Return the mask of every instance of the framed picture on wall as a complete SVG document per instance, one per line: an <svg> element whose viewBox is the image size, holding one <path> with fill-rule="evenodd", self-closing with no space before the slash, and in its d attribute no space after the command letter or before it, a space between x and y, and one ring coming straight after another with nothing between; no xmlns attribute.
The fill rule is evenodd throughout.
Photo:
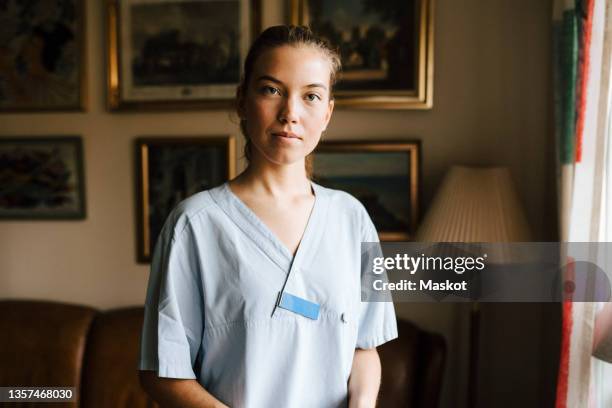
<svg viewBox="0 0 612 408"><path fill-rule="evenodd" d="M412 238L416 230L419 215L420 167L420 141L369 142L344 141L340 142L321 142L315 151L313 166L313 179L324 186L345 191L357 198L364 205L377 229L380 239L384 241L404 241Z"/></svg>
<svg viewBox="0 0 612 408"><path fill-rule="evenodd" d="M84 109L85 89L85 43L84 0L56 0L54 1L9 1L0 2L0 77L0 112L27 111L71 111Z"/></svg>
<svg viewBox="0 0 612 408"><path fill-rule="evenodd" d="M43 137L22 137L0 137L0 219L47 219L56 220L85 218L85 193L83 167L83 151L81 138L77 136Z"/></svg>
<svg viewBox="0 0 612 408"><path fill-rule="evenodd" d="M430 109L433 105L433 0L290 0L290 19L293 24L309 26L314 32L324 37L339 50L342 62L342 71L336 87L336 103L340 106L356 108L393 109Z"/></svg>
<svg viewBox="0 0 612 408"><path fill-rule="evenodd" d="M194 194L221 184L234 176L235 166L235 139L230 136L225 137L170 137L140 138L136 140L137 185L138 197L137 205L138 223L138 251L137 256L139 262L149 262L158 236L167 217L173 208L184 199Z"/></svg>
<svg viewBox="0 0 612 408"><path fill-rule="evenodd" d="M260 31L260 0L224 0L220 1L200 0L109 0L108 5L108 101L110 109L174 109L197 108L228 108L235 95L235 91L241 75L241 63L244 59L254 35Z"/></svg>

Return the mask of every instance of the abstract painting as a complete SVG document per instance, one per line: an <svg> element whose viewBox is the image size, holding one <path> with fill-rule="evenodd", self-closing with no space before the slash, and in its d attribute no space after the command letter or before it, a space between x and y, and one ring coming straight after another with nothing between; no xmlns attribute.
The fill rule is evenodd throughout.
<svg viewBox="0 0 612 408"><path fill-rule="evenodd" d="M82 109L84 86L84 37L83 2L79 0L5 0L0 2L0 111L66 111Z"/></svg>
<svg viewBox="0 0 612 408"><path fill-rule="evenodd" d="M81 219L85 217L85 202L82 151L82 142L80 137L27 137L13 138L1 137L0 142L0 218L7 219Z"/></svg>

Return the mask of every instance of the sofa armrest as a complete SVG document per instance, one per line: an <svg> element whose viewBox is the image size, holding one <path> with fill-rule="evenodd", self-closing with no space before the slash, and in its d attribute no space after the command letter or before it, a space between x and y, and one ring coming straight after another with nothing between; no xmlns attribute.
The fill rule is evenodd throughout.
<svg viewBox="0 0 612 408"><path fill-rule="evenodd" d="M385 344L378 348L382 366L382 380L378 406L382 408L395 407L433 408L438 407L446 356L446 346L444 338L440 335L422 330L409 321L398 319L398 339Z"/></svg>
<svg viewBox="0 0 612 408"><path fill-rule="evenodd" d="M82 363L88 332L97 310L88 307L47 301L21 300L1 300L0 305L0 375L0 384L4 386L53 386L76 387L77 395L77 402L63 404L60 406L78 406L82 369Z"/></svg>

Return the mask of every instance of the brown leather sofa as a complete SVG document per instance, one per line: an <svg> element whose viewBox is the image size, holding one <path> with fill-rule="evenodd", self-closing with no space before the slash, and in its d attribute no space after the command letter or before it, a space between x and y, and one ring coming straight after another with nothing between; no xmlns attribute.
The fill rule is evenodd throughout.
<svg viewBox="0 0 612 408"><path fill-rule="evenodd" d="M136 307L102 311L85 306L43 301L21 300L0 300L0 386L71 386L77 389L77 402L65 403L0 403L1 407L92 407L119 408L158 407L140 388L136 367L143 316L143 307ZM446 351L444 340L440 335L425 332L409 322L399 320L398 325L400 338L379 347L383 370L379 407L413 407L417 408L436 407L438 403Z"/></svg>

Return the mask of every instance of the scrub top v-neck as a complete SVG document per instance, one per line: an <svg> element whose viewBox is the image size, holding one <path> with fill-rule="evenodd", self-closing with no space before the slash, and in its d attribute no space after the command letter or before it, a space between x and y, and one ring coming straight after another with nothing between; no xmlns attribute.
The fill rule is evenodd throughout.
<svg viewBox="0 0 612 408"><path fill-rule="evenodd" d="M362 205L350 195L312 183L315 201L295 257L255 214L231 190L226 183L213 189L196 194L179 204L167 218L154 251L146 299L139 369L156 371L160 377L196 379L212 395L232 407L344 407L347 402L347 385L355 348L371 348L397 337L395 314L391 302L361 302L361 242L377 241L376 230ZM319 305L318 316L313 319L276 306L280 291Z"/></svg>
<svg viewBox="0 0 612 408"><path fill-rule="evenodd" d="M226 213L253 242L284 271L290 276L291 268L298 268L303 258L316 251L316 246L324 229L328 202L327 198L319 189L317 184L311 183L312 190L315 196L315 200L309 215L308 220L297 249L295 255L291 254L289 250L259 217L238 197L232 191L228 183L224 183L219 190L212 191L215 200Z"/></svg>

